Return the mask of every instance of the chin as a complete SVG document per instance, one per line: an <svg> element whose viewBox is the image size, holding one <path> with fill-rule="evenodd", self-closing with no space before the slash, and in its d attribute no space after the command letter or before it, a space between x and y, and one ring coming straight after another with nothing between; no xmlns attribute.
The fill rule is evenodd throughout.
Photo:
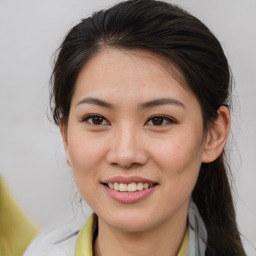
<svg viewBox="0 0 256 256"><path fill-rule="evenodd" d="M142 232L150 229L152 226L148 224L152 224L150 223L145 223L145 220L144 222L129 220L131 221L123 221L112 223L112 225L111 226L116 229L125 232Z"/></svg>
<svg viewBox="0 0 256 256"><path fill-rule="evenodd" d="M151 216L145 213L133 211L134 212L128 212L116 214L113 214L112 212L111 216L104 216L100 217L106 224L118 230L126 232L142 232L150 229L154 227L154 222L156 226L159 221L159 217L157 221L153 216ZM155 213L154 216L158 216Z"/></svg>

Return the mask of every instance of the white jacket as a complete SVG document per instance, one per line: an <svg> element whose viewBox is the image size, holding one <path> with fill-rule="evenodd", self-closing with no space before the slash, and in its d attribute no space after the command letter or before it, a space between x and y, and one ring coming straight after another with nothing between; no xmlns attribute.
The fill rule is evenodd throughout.
<svg viewBox="0 0 256 256"><path fill-rule="evenodd" d="M77 224L73 223L69 223L61 227L41 234L34 240L25 253L24 256L74 256L75 247L78 234L81 228ZM188 217L189 225L189 232L188 249L187 256L201 256L205 255L206 244L202 241L207 241L207 234L205 226L203 222L195 204L191 201L189 207Z"/></svg>
<svg viewBox="0 0 256 256"><path fill-rule="evenodd" d="M74 222L70 222L57 228L43 232L37 236L33 242L29 246L24 255L25 256L74 256L75 247L78 234L81 228Z"/></svg>

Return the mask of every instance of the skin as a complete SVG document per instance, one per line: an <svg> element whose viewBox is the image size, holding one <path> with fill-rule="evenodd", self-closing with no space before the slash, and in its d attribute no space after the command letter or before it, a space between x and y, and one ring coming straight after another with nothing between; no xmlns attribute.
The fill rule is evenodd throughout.
<svg viewBox="0 0 256 256"><path fill-rule="evenodd" d="M189 89L179 84L160 58L148 52L123 50L107 47L85 64L78 77L72 99L68 124L60 126L68 161L73 170L75 180L80 194L98 216L99 231L94 246L94 255L131 255L177 255L185 233L187 222L187 213L191 194L197 180L201 163L214 161L222 151L228 135L230 120L228 110L224 107L219 108L219 116L212 128L206 134L203 128L202 112L198 100ZM109 196L101 182L117 176L127 177L138 176L153 181L157 184L153 192L142 200L132 203L125 203L119 202ZM168 98L168 102L162 100L160 105L152 101ZM87 117L91 114L101 115L98 119ZM99 104L95 99L104 101L106 105ZM151 118L159 115L158 121Z"/></svg>

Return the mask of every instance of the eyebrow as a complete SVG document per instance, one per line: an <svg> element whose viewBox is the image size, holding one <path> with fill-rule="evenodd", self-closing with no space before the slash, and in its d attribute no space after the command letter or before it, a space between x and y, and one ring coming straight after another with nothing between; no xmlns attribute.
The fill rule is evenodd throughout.
<svg viewBox="0 0 256 256"><path fill-rule="evenodd" d="M83 104L87 104L98 105L98 106L110 109L114 109L113 105L107 102L100 99L91 97L86 97L88 98L85 98L80 101L75 105L77 106Z"/></svg>
<svg viewBox="0 0 256 256"><path fill-rule="evenodd" d="M140 110L141 109L150 108L155 106L168 105L168 104L170 105L174 105L179 106L185 108L185 105L183 103L176 99L172 98L159 98L161 99L157 99L146 102L139 105Z"/></svg>
<svg viewBox="0 0 256 256"><path fill-rule="evenodd" d="M156 106L167 105L174 105L179 106L185 108L185 105L181 102L176 99L172 98L158 98L160 99L155 99L141 104L137 107L140 109L144 109L149 108ZM83 99L76 104L76 106L83 104L90 104L95 105L106 108L110 109L114 109L114 107L112 104L100 99L91 97L88 97Z"/></svg>

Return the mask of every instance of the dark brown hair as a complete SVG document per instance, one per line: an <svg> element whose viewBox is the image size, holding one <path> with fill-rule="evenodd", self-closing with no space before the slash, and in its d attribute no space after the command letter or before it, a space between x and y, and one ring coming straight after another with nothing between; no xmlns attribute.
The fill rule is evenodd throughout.
<svg viewBox="0 0 256 256"><path fill-rule="evenodd" d="M109 46L127 49L136 49L149 51L169 60L180 72L187 85L196 96L201 106L202 111L204 128L208 129L217 117L218 108L222 105L229 105L230 94L232 81L228 63L220 43L205 25L195 17L178 7L161 1L145 0L131 0L117 4L111 8L94 13L91 17L84 19L70 30L60 47L52 75L51 97L53 116L56 125L61 121L67 124L72 96L76 80L80 71L84 64L104 47ZM228 169L225 163L224 152L213 162L202 164L197 182L192 195L206 226L208 235L206 255L233 255L245 255L237 227L235 213L228 175Z"/></svg>

